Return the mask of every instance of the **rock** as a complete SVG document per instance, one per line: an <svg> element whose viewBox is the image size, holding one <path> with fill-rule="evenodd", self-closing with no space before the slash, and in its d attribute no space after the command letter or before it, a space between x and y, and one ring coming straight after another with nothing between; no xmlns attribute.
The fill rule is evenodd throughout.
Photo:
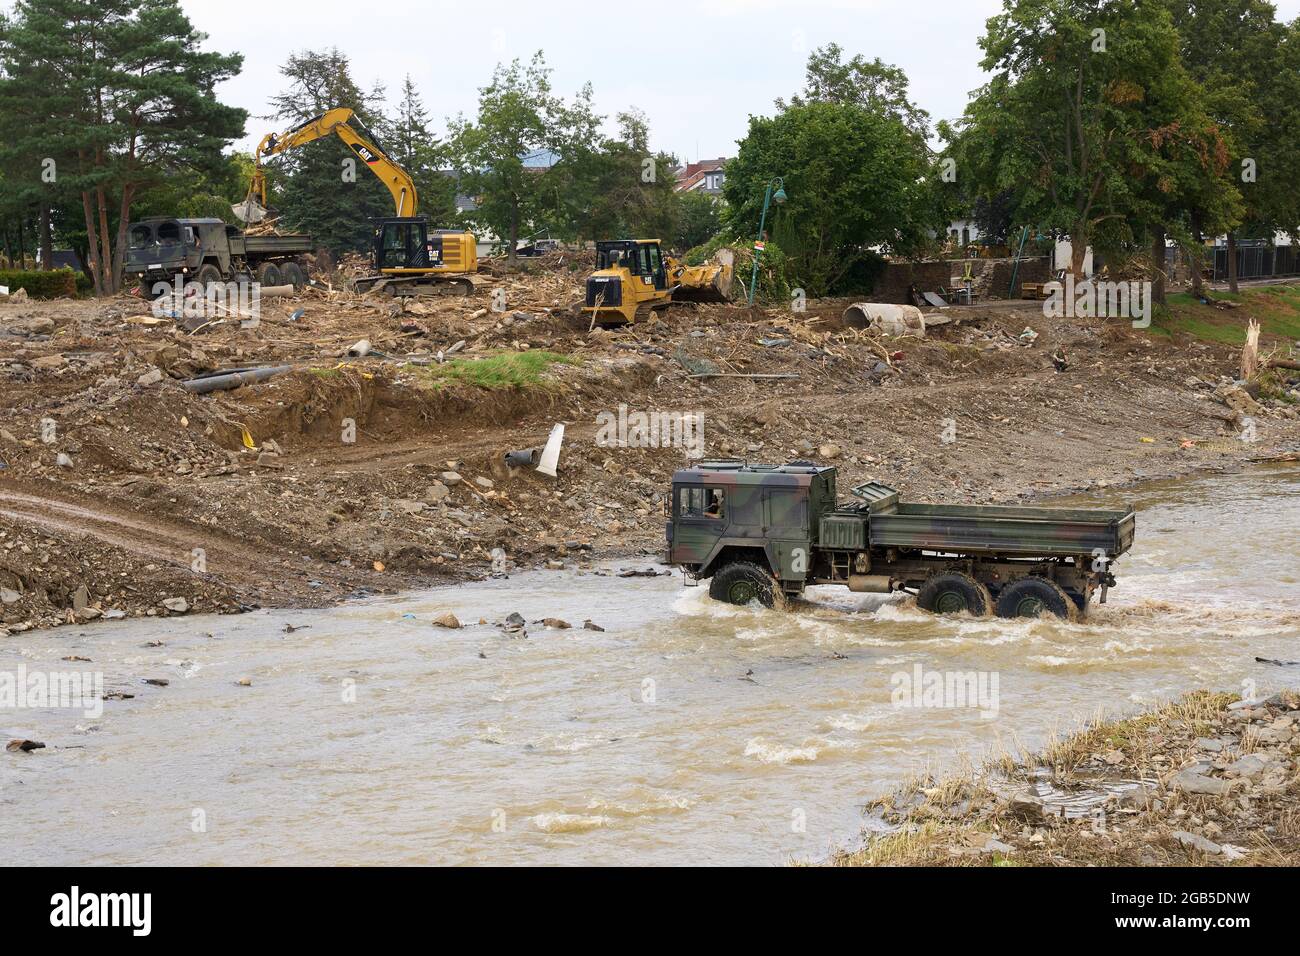
<svg viewBox="0 0 1300 956"><path fill-rule="evenodd" d="M407 514L417 514L423 512L426 507L425 503L411 499L399 499L394 502L394 508Z"/></svg>
<svg viewBox="0 0 1300 956"><path fill-rule="evenodd" d="M109 609L102 614L105 620L114 620L126 618L126 611L119 609Z"/></svg>
<svg viewBox="0 0 1300 956"><path fill-rule="evenodd" d="M606 630L602 626L595 624L592 620L584 620L583 628L588 630L600 632L604 632Z"/></svg>
<svg viewBox="0 0 1300 956"><path fill-rule="evenodd" d="M42 742L26 739L11 739L6 746L6 751L11 752L28 752L38 749L43 749L47 746Z"/></svg>
<svg viewBox="0 0 1300 956"><path fill-rule="evenodd" d="M995 853L1009 854L1014 852L1014 847L994 838L989 838L983 847L983 852L988 853Z"/></svg>
<svg viewBox="0 0 1300 956"><path fill-rule="evenodd" d="M73 466L73 461L70 456L65 453L61 452L56 455L56 465L61 468L66 469L71 469Z"/></svg>
<svg viewBox="0 0 1300 956"><path fill-rule="evenodd" d="M90 602L90 595L87 587L83 583L75 591L73 597L73 609L75 613L79 613L85 610Z"/></svg>
<svg viewBox="0 0 1300 956"><path fill-rule="evenodd" d="M525 619L517 612L513 612L507 616L501 626L506 632L514 634L526 634L525 629Z"/></svg>
<svg viewBox="0 0 1300 956"><path fill-rule="evenodd" d="M820 445L819 452L820 457L824 459L834 459L839 457L842 453L840 446L831 443Z"/></svg>
<svg viewBox="0 0 1300 956"><path fill-rule="evenodd" d="M26 303L29 297L25 288L18 288L10 293L7 301L12 304L19 304Z"/></svg>
<svg viewBox="0 0 1300 956"><path fill-rule="evenodd" d="M462 626L457 617L452 612L446 612L433 619L432 624L440 627L452 629L460 629Z"/></svg>
<svg viewBox="0 0 1300 956"><path fill-rule="evenodd" d="M1171 787L1187 793L1219 796L1229 793L1231 786L1229 781L1204 775L1192 769L1185 769L1175 774L1171 781Z"/></svg>
<svg viewBox="0 0 1300 956"><path fill-rule="evenodd" d="M0 587L0 602L7 604L13 604L20 600L22 596L18 591L5 587Z"/></svg>
<svg viewBox="0 0 1300 956"><path fill-rule="evenodd" d="M440 474L439 478L442 483L448 487L452 487L462 482L463 478L460 474L454 471L445 471Z"/></svg>
<svg viewBox="0 0 1300 956"><path fill-rule="evenodd" d="M474 483L479 487L485 490L493 489L494 483L491 479L480 476L474 479Z"/></svg>
<svg viewBox="0 0 1300 956"><path fill-rule="evenodd" d="M99 618L103 613L97 608L93 607L86 607L79 611L75 612L77 619L84 622L92 621Z"/></svg>
<svg viewBox="0 0 1300 956"><path fill-rule="evenodd" d="M1172 831L1171 836L1181 844L1209 854L1216 855L1222 852L1221 846L1203 837L1186 831Z"/></svg>
<svg viewBox="0 0 1300 956"><path fill-rule="evenodd" d="M1252 753L1242 757L1226 767L1225 772L1248 780L1258 776L1268 767L1269 763L1266 759L1257 754Z"/></svg>
<svg viewBox="0 0 1300 956"><path fill-rule="evenodd" d="M250 687L252 684L251 678L247 677L240 677L237 682L237 686Z"/></svg>
<svg viewBox="0 0 1300 956"><path fill-rule="evenodd" d="M19 442L18 438L11 432L6 429L0 428L0 441L10 444L18 444Z"/></svg>
<svg viewBox="0 0 1300 956"><path fill-rule="evenodd" d="M164 608L175 613L185 613L191 608L186 598L182 597L165 598L162 604Z"/></svg>
<svg viewBox="0 0 1300 956"><path fill-rule="evenodd" d="M1204 738L1197 738L1194 743L1198 749L1206 752L1215 753L1221 752L1231 741L1225 741L1224 739Z"/></svg>
<svg viewBox="0 0 1300 956"><path fill-rule="evenodd" d="M22 336L44 335L53 334L56 325L53 320L46 317L32 317L34 318L17 319L7 322L6 327L7 331Z"/></svg>
<svg viewBox="0 0 1300 956"><path fill-rule="evenodd" d="M554 629L568 629L572 626L562 619L552 617L548 617L541 620L546 627Z"/></svg>
<svg viewBox="0 0 1300 956"><path fill-rule="evenodd" d="M428 501L436 503L446 500L450 494L449 488L439 480L430 485L426 490L425 497Z"/></svg>
<svg viewBox="0 0 1300 956"><path fill-rule="evenodd" d="M1046 815L1042 799L1036 795L1028 793L1020 793L1013 796L1008 803L1008 812L1017 819L1033 824L1045 822Z"/></svg>
<svg viewBox="0 0 1300 956"><path fill-rule="evenodd" d="M554 560L547 560L546 565L547 569L554 570L560 570L564 569L564 564L562 561Z"/></svg>
<svg viewBox="0 0 1300 956"><path fill-rule="evenodd" d="M138 377L137 384L146 387L154 385L162 381L163 377L162 371L155 367Z"/></svg>

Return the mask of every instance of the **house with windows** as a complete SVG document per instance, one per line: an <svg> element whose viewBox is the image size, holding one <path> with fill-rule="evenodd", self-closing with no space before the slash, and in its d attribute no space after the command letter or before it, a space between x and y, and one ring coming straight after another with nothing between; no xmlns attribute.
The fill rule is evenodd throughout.
<svg viewBox="0 0 1300 956"><path fill-rule="evenodd" d="M720 199L725 178L725 167L728 158L722 157L690 163L676 170L677 181L673 189L677 192L700 192Z"/></svg>

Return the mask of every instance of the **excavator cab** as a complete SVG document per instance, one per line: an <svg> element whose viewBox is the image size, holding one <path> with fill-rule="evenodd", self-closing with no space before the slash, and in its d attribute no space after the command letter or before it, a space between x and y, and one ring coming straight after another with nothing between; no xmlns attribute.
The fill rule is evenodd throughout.
<svg viewBox="0 0 1300 956"><path fill-rule="evenodd" d="M376 275L396 279L472 273L477 269L476 240L472 234L463 231L430 229L427 217L386 217L373 220L374 229L372 251L372 262Z"/></svg>

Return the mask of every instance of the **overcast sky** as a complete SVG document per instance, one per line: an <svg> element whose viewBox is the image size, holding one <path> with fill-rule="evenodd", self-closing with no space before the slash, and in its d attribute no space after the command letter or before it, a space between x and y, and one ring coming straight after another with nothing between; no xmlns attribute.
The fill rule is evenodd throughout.
<svg viewBox="0 0 1300 956"><path fill-rule="evenodd" d="M353 0L181 0L195 25L210 36L207 48L244 54L243 72L220 89L221 99L250 111L245 149L278 124L257 118L269 112L268 98L283 85L278 67L290 53L338 46L350 56L355 77L364 87L380 81L394 97L405 74L411 74L440 135L447 116L474 113L478 88L486 84L496 63L545 51L555 90L566 97L590 80L598 110L609 118L632 105L641 108L649 118L653 146L689 160L733 154L751 114L772 114L774 98L797 92L802 86L807 53L834 40L851 56L858 53L903 67L911 81L912 98L936 120L960 116L969 92L983 83L977 43L986 19L1001 9L1001 0L709 0L676 4L662 0L526 0L443 0L368 2ZM1300 16L1300 0L1277 0L1280 18Z"/></svg>

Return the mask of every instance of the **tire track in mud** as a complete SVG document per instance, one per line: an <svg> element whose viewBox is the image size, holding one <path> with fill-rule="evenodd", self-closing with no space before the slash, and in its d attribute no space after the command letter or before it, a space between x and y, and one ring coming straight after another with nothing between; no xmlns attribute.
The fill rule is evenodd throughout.
<svg viewBox="0 0 1300 956"><path fill-rule="evenodd" d="M204 574L242 591L301 593L302 587L280 583L287 574L308 575L299 555L263 541L248 542L202 526L144 515L127 509L87 501L84 496L44 487L39 491L10 482L0 481L0 518L17 522L51 535L74 535L139 557L190 570L195 549L202 549L207 570ZM311 567L310 576L343 587L366 574L345 576L331 567Z"/></svg>

